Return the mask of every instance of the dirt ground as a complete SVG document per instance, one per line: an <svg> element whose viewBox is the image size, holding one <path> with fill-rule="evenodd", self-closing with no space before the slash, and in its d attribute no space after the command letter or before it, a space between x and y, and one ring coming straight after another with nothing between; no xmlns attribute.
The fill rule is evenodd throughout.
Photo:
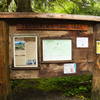
<svg viewBox="0 0 100 100"><path fill-rule="evenodd" d="M83 99L82 99L74 97L69 97L63 96L63 95L59 93L55 93L51 92L52 93L46 93L33 91L29 91L29 94L28 92L26 93L27 92L19 93L21 92L14 94L13 95L13 100L85 100Z"/></svg>

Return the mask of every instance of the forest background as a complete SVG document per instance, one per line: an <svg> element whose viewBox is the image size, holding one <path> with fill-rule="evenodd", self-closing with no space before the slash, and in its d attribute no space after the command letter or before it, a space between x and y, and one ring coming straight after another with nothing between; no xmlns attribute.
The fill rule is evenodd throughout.
<svg viewBox="0 0 100 100"><path fill-rule="evenodd" d="M32 11L38 13L38 12L41 13L39 12L44 13L59 13L74 14L90 15L98 15L99 17L100 13L100 1L98 0L0 0L0 12L16 12L17 6L16 4L19 2L21 4L18 6L22 6L19 8L23 7L23 4L27 6L31 5L30 6L32 7Z"/></svg>

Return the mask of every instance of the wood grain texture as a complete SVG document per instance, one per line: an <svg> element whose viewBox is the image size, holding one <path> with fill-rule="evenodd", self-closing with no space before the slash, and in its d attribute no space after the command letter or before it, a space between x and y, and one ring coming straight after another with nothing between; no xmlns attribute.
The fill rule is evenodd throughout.
<svg viewBox="0 0 100 100"><path fill-rule="evenodd" d="M16 27L16 28L18 31L29 30L49 30L47 31L52 30L61 30L59 31L64 30L75 30L78 31L76 30L81 31L87 31L89 28L90 27L86 24L66 24L62 23L64 24L49 23L43 24L45 23L36 23L32 24L18 24Z"/></svg>
<svg viewBox="0 0 100 100"><path fill-rule="evenodd" d="M9 74L9 67L8 69L9 64L9 60L8 55L9 57L8 49L9 51L8 46L8 42L9 44L8 39L8 35L7 31L8 31L6 23L2 21L0 21L0 98L1 96L0 100L7 100L7 98L9 94L9 77L10 79Z"/></svg>
<svg viewBox="0 0 100 100"><path fill-rule="evenodd" d="M39 66L40 69L34 70L27 70L23 69L19 70L12 70L11 68L11 72L10 74L12 79L20 79L24 78L24 79L44 77L50 77L67 76L64 73L64 64L69 62L55 63L41 63L42 54L41 51L41 38L71 38L73 43L73 58L73 62L77 64L77 74L79 74L83 73L88 72L92 73L93 71L94 63L94 59L95 53L94 48L95 44L93 34L93 25L95 24L89 23L86 24L82 23L81 24L81 25L85 26L84 25L90 26L87 29L87 31L82 31L74 30L76 28L73 28L73 30L61 30L62 26L60 26L59 30L53 30L54 27L56 27L52 24L63 25L63 23L60 21L54 20L56 21L48 20L44 20L38 21L34 20L28 21L30 20L21 20L16 22L10 23L9 30L9 43L10 41L9 50L10 58L9 62L11 67L12 67L13 61L13 55L12 42L12 38L14 35L25 34L33 34L38 36L39 37L38 46L39 47L38 50L39 50L38 52L39 58L38 56ZM53 28L49 30L44 28L41 30L37 30L31 29L33 30L27 30L24 28L23 30L19 30L17 29L19 24L23 27L28 25L32 27L34 27L34 22L39 24L40 23L46 27L48 27L47 22L51 23L51 26L49 27ZM88 37L89 41L89 47L87 48L77 48L76 45L76 38L78 37ZM68 23L63 21L64 22L64 25L72 24L73 25L79 24L81 23L77 22L70 22ZM37 26L40 27L41 29L41 26ZM32 74L35 73L37 74ZM33 21L33 25L32 23Z"/></svg>
<svg viewBox="0 0 100 100"><path fill-rule="evenodd" d="M93 70L93 74L92 87L93 87L92 90L92 100L99 100L100 98L100 54L95 54L94 58L95 56L95 61ZM100 24L96 24L94 28L94 34L95 42L97 41L95 40L100 40Z"/></svg>
<svg viewBox="0 0 100 100"><path fill-rule="evenodd" d="M61 14L47 13L37 13L29 12L31 13L27 12L17 12L13 13L5 12L1 12L0 14L0 18L35 18L40 19L38 18L51 19L61 19L74 20L89 21L93 21L100 22L100 17L99 16L95 16L83 15L77 15L65 14Z"/></svg>

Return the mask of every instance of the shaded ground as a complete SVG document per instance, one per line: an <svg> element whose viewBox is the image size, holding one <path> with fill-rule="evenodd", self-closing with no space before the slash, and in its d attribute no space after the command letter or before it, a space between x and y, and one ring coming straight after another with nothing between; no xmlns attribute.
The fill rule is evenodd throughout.
<svg viewBox="0 0 100 100"><path fill-rule="evenodd" d="M80 100L82 99L71 97L66 97L62 95L61 94L56 92L57 93L45 93L41 92L31 91L29 93L25 93L25 90L23 94L22 93L18 94L20 93L14 94L13 95L13 100Z"/></svg>

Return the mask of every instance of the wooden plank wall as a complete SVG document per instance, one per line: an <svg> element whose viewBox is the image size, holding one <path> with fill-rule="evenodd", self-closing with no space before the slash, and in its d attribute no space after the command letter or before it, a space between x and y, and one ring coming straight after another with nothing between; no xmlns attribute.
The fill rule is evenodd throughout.
<svg viewBox="0 0 100 100"><path fill-rule="evenodd" d="M41 63L41 44L41 38L46 37L62 37L71 38L73 43L73 60L72 62L77 64L77 74L81 74L85 72L85 73L88 72L92 73L93 71L95 55L95 47L94 49L95 44L93 36L93 25L95 24L91 23L83 22L79 22L75 21L75 22L72 21L58 20L55 21L49 20L44 21L46 20L35 21L31 19L31 21L25 21L21 20L16 22L10 23L10 30L9 34L10 34L9 40L10 44L9 50L10 56L10 62L9 62L12 68L13 55L12 40L12 36L16 34L33 34L38 35L39 39L39 58L39 68L41 69L31 70L32 69L28 70L23 69L19 70L12 70L11 68L11 74L10 74L12 79L22 79L33 78L46 77L50 77L67 76L63 74L64 63L58 63L60 64L55 63L51 63L45 64L47 63ZM89 39L89 48L77 48L76 45L76 37L88 37ZM73 27L72 29L67 27L67 28L64 26L69 26L69 24L73 26L76 25L77 27ZM39 26L36 28L34 23L38 23L42 24ZM58 30L54 28L57 25L61 26L58 29ZM46 28L46 25L49 26L50 29ZM29 26L31 26L31 29L29 29ZM51 26L47 25L50 23ZM43 28L41 25L44 25ZM77 26L80 25L80 27ZM41 28L41 26L42 27L42 31ZM82 29L81 27L82 25ZM44 27L44 31L43 29ZM73 29L75 28L75 30Z"/></svg>
<svg viewBox="0 0 100 100"><path fill-rule="evenodd" d="M8 46L9 48L8 43L9 43L8 38L8 33L7 24L5 22L1 21L0 22L0 100L7 100L9 95L9 85L10 87L9 82L9 77L10 79L9 74L9 62L7 61L9 61L8 57L9 55L8 50L9 52Z"/></svg>
<svg viewBox="0 0 100 100"><path fill-rule="evenodd" d="M92 87L93 87L92 90L92 100L100 100L100 54L96 54L95 59L95 65L93 70L93 74ZM95 37L94 35L95 41L100 41L100 24L99 23L95 25L94 29L94 33Z"/></svg>

